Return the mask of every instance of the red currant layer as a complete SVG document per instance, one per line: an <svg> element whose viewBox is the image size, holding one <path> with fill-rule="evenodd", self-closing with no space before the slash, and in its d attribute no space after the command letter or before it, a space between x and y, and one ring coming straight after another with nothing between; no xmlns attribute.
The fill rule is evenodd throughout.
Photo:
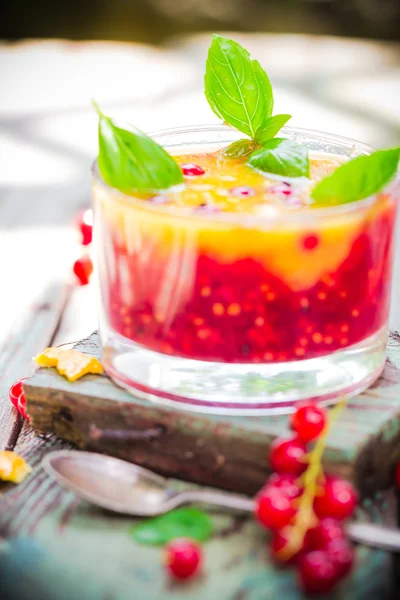
<svg viewBox="0 0 400 600"><path fill-rule="evenodd" d="M110 326L122 335L156 352L194 359L234 363L281 362L319 357L346 348L371 336L385 325L388 313L390 288L391 248L393 212L386 209L369 220L354 241L347 256L335 271L325 275L307 290L294 290L284 279L275 275L259 260L250 256L239 260L222 261L209 250L184 249L183 230L176 238L176 246L162 247L158 244L157 229L147 238L135 237L134 228L126 242L118 231L104 231L110 242L104 245L104 273L106 277L103 287ZM320 252L318 235L311 233L304 236L302 249L299 241L299 268L304 253Z"/></svg>

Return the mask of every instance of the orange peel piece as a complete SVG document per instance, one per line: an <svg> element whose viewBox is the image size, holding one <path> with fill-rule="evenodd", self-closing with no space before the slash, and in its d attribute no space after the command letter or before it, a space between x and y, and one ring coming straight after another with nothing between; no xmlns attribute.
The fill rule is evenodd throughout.
<svg viewBox="0 0 400 600"><path fill-rule="evenodd" d="M27 475L31 473L32 469L25 461L23 458L13 451L0 451L0 479L18 484L24 481Z"/></svg>
<svg viewBox="0 0 400 600"><path fill-rule="evenodd" d="M83 353L74 349L70 350L54 347L50 347L45 350L35 358L36 363L41 367L56 367L59 374L64 376L68 381L73 382L87 374L102 374L104 370L103 366L98 359L91 355Z"/></svg>

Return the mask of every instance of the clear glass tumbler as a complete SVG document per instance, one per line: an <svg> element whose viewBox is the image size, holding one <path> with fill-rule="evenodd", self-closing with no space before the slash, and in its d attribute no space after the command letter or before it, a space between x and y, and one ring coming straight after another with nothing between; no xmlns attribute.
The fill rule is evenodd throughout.
<svg viewBox="0 0 400 600"><path fill-rule="evenodd" d="M380 375L384 364L391 283L392 251L398 181L378 195L354 203L326 208L297 210L285 215L262 216L242 213L192 214L122 194L104 183L95 164L93 171L96 246L101 295L100 332L105 369L115 382L135 395L167 405L203 412L252 415L289 411L295 402L308 397L331 403L340 395L360 393ZM172 154L216 150L239 138L240 134L224 126L204 126L158 132L152 136ZM348 158L370 153L372 149L355 141L327 134L300 129L284 128L283 135L308 146L311 152L339 155Z"/></svg>

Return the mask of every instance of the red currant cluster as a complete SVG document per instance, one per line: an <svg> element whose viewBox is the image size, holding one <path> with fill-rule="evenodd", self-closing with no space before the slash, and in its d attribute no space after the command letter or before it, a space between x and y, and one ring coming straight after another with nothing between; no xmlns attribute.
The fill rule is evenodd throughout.
<svg viewBox="0 0 400 600"><path fill-rule="evenodd" d="M272 531L271 553L274 560L281 564L295 564L298 570L300 580L303 590L308 593L323 593L332 590L339 581L348 574L354 561L354 550L346 538L341 522L351 516L357 503L357 493L349 482L323 474L321 460L326 437L329 429L328 412L311 401L299 406L291 418L291 427L295 434L292 438L276 440L271 450L270 463L274 472L256 498L256 516L263 526ZM311 442L315 442L312 451L306 446Z"/></svg>
<svg viewBox="0 0 400 600"><path fill-rule="evenodd" d="M87 209L80 212L76 218L75 225L80 233L82 246L86 247L90 245L92 241L93 219L93 213L92 209ZM93 265L90 256L85 252L80 258L76 260L73 266L73 270L78 280L80 285L84 285L88 284L93 270Z"/></svg>

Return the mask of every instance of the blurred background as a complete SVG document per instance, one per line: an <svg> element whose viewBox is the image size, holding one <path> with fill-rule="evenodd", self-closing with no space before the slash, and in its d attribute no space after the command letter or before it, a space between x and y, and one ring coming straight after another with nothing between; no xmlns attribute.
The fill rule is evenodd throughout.
<svg viewBox="0 0 400 600"><path fill-rule="evenodd" d="M48 307L56 321L64 301L65 282L76 286L71 267L83 251L73 225L77 212L90 205L90 167L97 150L96 119L89 101L94 97L107 114L130 121L147 132L182 125L218 122L204 98L203 79L211 31L222 32L243 44L269 73L274 88L276 112L293 114L291 125L328 131L358 139L378 147L400 144L400 0L95 0L59 0L1 0L0 13L0 273L8 282L8 292L0 299L0 346L15 322L23 329L23 322L31 323L37 307ZM59 337L68 341L96 328L96 314L86 285L70 294Z"/></svg>
<svg viewBox="0 0 400 600"><path fill-rule="evenodd" d="M328 34L336 35L374 37L385 39L400 39L400 0L154 0L108 0L55 2L51 0L11 0L2 4L6 14L0 21L0 35L6 39L18 39L26 37L60 37L72 39L100 39L162 43L173 35L216 29L248 31Z"/></svg>

